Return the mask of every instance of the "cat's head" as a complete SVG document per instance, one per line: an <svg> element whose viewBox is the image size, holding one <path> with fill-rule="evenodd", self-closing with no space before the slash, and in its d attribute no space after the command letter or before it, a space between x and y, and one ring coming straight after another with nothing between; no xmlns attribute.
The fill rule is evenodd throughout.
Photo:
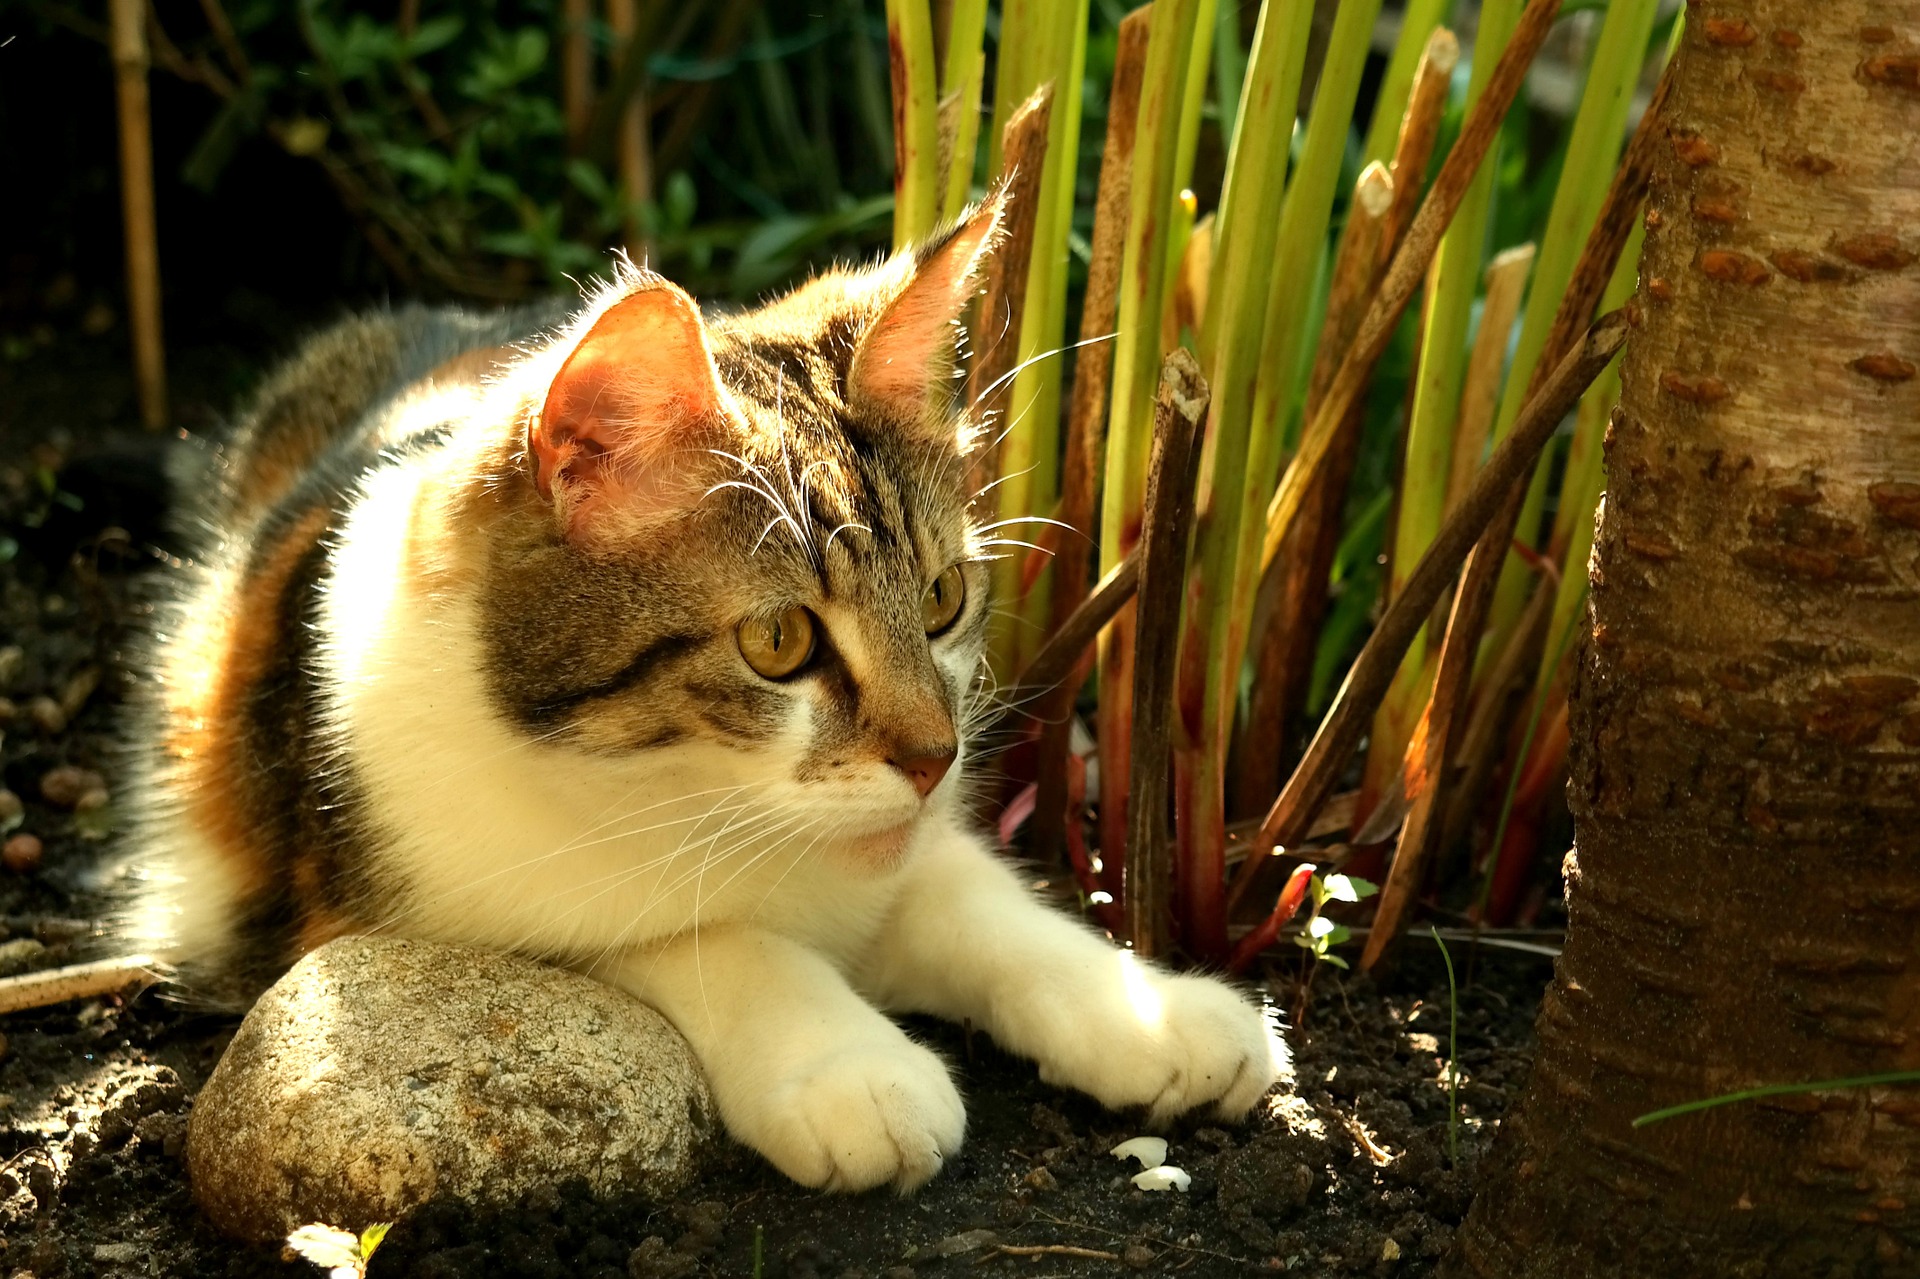
<svg viewBox="0 0 1920 1279"><path fill-rule="evenodd" d="M956 326L1000 234L1001 202L996 198L926 245L866 270L835 270L752 312L708 318L685 292L654 275L628 271L532 363L546 389L526 402L524 447L503 487L518 495L514 517L496 524L483 603L490 682L501 709L523 731L660 784L781 813L882 856L897 852L924 813L954 801L967 721L976 711L988 619L986 555L970 519L966 457L980 429L954 397Z"/></svg>

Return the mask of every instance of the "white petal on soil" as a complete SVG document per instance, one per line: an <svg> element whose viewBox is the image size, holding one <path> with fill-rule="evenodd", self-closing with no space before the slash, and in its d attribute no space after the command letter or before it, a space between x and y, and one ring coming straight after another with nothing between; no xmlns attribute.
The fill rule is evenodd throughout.
<svg viewBox="0 0 1920 1279"><path fill-rule="evenodd" d="M1163 1191L1171 1189L1186 1192L1189 1188L1192 1178L1185 1171L1170 1165L1160 1165L1137 1174L1132 1179L1133 1185L1144 1191Z"/></svg>
<svg viewBox="0 0 1920 1279"><path fill-rule="evenodd" d="M1137 1159L1143 1169L1152 1170L1164 1164L1169 1144L1162 1138L1153 1136L1142 1136L1124 1141L1110 1150L1112 1156L1123 1160L1129 1157Z"/></svg>

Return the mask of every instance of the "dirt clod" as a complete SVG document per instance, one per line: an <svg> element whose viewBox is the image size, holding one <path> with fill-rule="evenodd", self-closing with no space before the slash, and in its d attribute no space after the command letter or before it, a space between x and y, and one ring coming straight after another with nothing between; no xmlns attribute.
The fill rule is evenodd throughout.
<svg viewBox="0 0 1920 1279"><path fill-rule="evenodd" d="M24 831L8 837L0 850L0 862L10 872L21 875L29 874L38 869L41 864L44 853L44 843L35 835Z"/></svg>

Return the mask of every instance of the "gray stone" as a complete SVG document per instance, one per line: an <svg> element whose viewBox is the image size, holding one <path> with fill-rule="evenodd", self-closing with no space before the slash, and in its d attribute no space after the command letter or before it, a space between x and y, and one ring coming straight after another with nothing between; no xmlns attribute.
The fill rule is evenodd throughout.
<svg viewBox="0 0 1920 1279"><path fill-rule="evenodd" d="M707 1086L689 1046L663 1017L634 998L588 978L511 955L403 940L344 937L309 954L257 1001L194 1106L186 1145L195 1199L222 1230L253 1240L279 1239L302 1224L320 1222L351 1230L399 1219L428 1198L448 1196L483 1204L512 1204L536 1189L579 1178L595 1192L668 1197L688 1182L700 1151L720 1130Z"/></svg>

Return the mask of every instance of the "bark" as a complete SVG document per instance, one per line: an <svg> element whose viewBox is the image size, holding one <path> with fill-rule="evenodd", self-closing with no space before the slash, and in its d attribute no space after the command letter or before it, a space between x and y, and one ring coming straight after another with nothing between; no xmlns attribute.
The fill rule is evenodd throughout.
<svg viewBox="0 0 1920 1279"><path fill-rule="evenodd" d="M1634 1130L1631 1119L1659 1107L1745 1088L1920 1068L1920 378L1920 0L1693 4L1666 114L1669 142L1655 170L1634 332L1606 448L1609 479L1591 565L1591 629L1573 692L1571 800L1578 845L1567 861L1568 943L1541 1013L1535 1070L1445 1272L1455 1276L1920 1275L1920 1089L1844 1089L1733 1105Z"/></svg>

